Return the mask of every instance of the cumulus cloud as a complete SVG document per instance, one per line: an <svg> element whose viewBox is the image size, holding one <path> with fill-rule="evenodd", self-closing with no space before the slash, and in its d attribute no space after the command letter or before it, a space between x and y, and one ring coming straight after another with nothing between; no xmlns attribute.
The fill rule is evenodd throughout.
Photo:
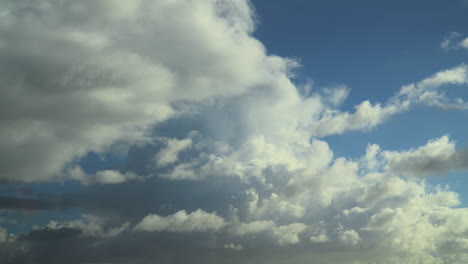
<svg viewBox="0 0 468 264"><path fill-rule="evenodd" d="M2 253L6 263L28 263L33 259L40 263L100 263L188 263L303 263L312 259L318 263L455 263L467 260L468 210L460 207L459 196L448 188L426 186L420 177L466 168L466 156L447 135L437 138L420 147L402 151L383 150L376 144L369 145L362 158L339 157L322 137L353 131L369 130L418 104L446 109L467 109L464 100L446 96L441 89L449 85L465 85L468 81L468 67L463 64L436 73L420 81L404 86L384 104L366 100L356 105L352 113L338 109L351 91L345 85L301 92L291 79L297 61L266 54L264 46L252 36L255 25L254 10L248 1L225 0L91 1L3 1L4 19L0 25L0 34L6 36L0 43L2 76L0 98L0 151L2 155L0 176L2 180L37 182L55 180L77 180L85 185L79 201L81 210L92 213L72 221L52 221L45 227L37 228L13 241L14 254ZM121 143L128 152L122 168L85 172L78 161L88 152L106 153ZM0 240L8 234L0 228Z"/></svg>
<svg viewBox="0 0 468 264"><path fill-rule="evenodd" d="M225 220L215 214L209 213L199 209L192 213L188 213L184 210L179 211L172 215L166 216L160 216L153 214L148 215L135 226L135 230L146 231L161 231L180 232L203 231L217 230L221 228L225 225Z"/></svg>
<svg viewBox="0 0 468 264"><path fill-rule="evenodd" d="M248 2L227 0L202 3L179 1L137 1L131 4L101 0L91 3L76 3L51 0L43 3L7 1L4 5L5 14L0 33L7 36L0 47L0 54L4 57L2 85L10 89L2 89L2 124L0 144L3 155L1 179L12 181L43 181L64 179L68 168L90 151L101 152L110 151L113 145L146 142L152 138L151 127L167 120L205 111L206 120L200 119L205 134L210 133L224 141L244 141L250 136L265 137L266 142L296 141L307 136L324 136L352 130L365 130L373 128L417 102L444 108L467 108L461 98L450 100L442 93L435 91L435 86L466 83L466 64L439 73L431 79L404 87L397 97L384 104L365 101L357 105L354 113L342 112L335 108L346 98L350 90L343 86L325 89L322 94L314 93L303 97L289 78L292 70L299 65L295 61L267 54L262 44L251 35L255 26L254 13ZM177 162L177 153L190 145L182 139L169 139L167 148L156 155L157 165L162 166ZM186 164L178 167L172 177L181 179L197 177ZM102 182L124 181L122 177L102 175ZM178 16L193 23L179 23ZM16 45L17 40L26 45Z"/></svg>
<svg viewBox="0 0 468 264"><path fill-rule="evenodd" d="M191 139L186 139L180 140L174 139L170 139L167 143L167 147L159 151L155 158L158 166L164 166L173 163L178 160L177 156L179 152L189 147L192 143Z"/></svg>
<svg viewBox="0 0 468 264"><path fill-rule="evenodd" d="M197 101L214 96L223 96L239 94L274 78L275 72L283 72L291 65L282 59L266 55L262 44L250 36L254 23L252 11L244 1L211 1L204 3L181 1L137 1L130 3L104 0L80 3L51 0L39 3L28 1L7 1L1 5L4 12L0 29L0 34L5 37L0 46L2 76L1 89L1 120L0 143L2 156L0 177L5 180L28 181L40 181L63 178L61 174L64 166L91 151L102 152L115 142L147 140L149 126L185 111L180 108L175 108L174 103L181 100ZM179 17L183 17L191 23L181 23Z"/></svg>
<svg viewBox="0 0 468 264"><path fill-rule="evenodd" d="M463 170L467 169L467 160L468 158L466 150L457 151L455 142L446 135L429 141L426 145L413 149L402 151L382 151L379 146L374 144L368 146L365 157L363 159L363 166L367 166L376 169L377 166L383 167L390 172L403 176L416 177L421 177L431 175L443 175L451 171L458 170Z"/></svg>

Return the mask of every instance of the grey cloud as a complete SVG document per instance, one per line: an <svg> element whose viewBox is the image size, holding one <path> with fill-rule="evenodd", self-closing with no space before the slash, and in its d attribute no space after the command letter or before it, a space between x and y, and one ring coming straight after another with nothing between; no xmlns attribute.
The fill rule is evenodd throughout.
<svg viewBox="0 0 468 264"><path fill-rule="evenodd" d="M79 205L70 198L65 196L56 201L52 200L48 200L36 199L24 198L4 197L0 197L0 210L4 209L9 210L52 210L73 208Z"/></svg>
<svg viewBox="0 0 468 264"><path fill-rule="evenodd" d="M57 241L74 239L80 235L82 231L79 229L71 228L67 228L63 228L57 229L46 228L42 229L34 230L18 239L22 240L31 241L44 242Z"/></svg>
<svg viewBox="0 0 468 264"><path fill-rule="evenodd" d="M464 150L456 151L455 144L448 136L442 136L442 137L429 141L427 144L418 148L400 152L390 151L383 151L381 154L391 172L397 173L402 175L419 177L431 175L444 175L451 171L464 170L468 169L468 150Z"/></svg>
<svg viewBox="0 0 468 264"><path fill-rule="evenodd" d="M437 157L411 157L405 160L395 162L390 165L393 171L407 175L421 176L430 175L444 175L452 171L463 171L468 169L468 150L464 150L459 152L454 153L445 159L441 159Z"/></svg>

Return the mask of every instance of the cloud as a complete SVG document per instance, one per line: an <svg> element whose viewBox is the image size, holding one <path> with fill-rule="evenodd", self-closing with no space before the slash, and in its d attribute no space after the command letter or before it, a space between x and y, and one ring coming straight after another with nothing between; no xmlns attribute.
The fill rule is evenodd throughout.
<svg viewBox="0 0 468 264"><path fill-rule="evenodd" d="M47 0L40 3L28 1L3 1L6 22L0 25L0 34L7 36L0 44L0 52L7 60L1 62L4 89L0 91L2 128L0 132L1 176L2 180L36 182L59 180L77 180L84 185L72 198L86 214L73 221L51 221L46 227L39 227L11 242L12 254L0 250L2 263L188 263L304 263L313 259L318 263L463 263L467 258L468 210L460 207L460 197L448 188L427 186L421 176L466 168L465 156L446 135L417 148L399 151L382 150L377 144L370 144L362 157L346 158L335 153L323 137L353 131L366 131L419 104L447 109L466 109L464 100L447 97L442 90L447 85L466 85L468 69L465 64L442 70L422 80L404 86L385 103L377 103L366 100L356 105L352 113L338 109L351 91L345 86L303 91L290 79L298 62L267 54L264 46L252 36L256 23L252 6L248 1L205 1L167 0L130 2L101 0L84 2ZM104 154L118 148L127 156L121 167L89 172L80 167L80 158L90 151ZM28 200L30 207L47 207ZM0 230L0 237L9 232Z"/></svg>
<svg viewBox="0 0 468 264"><path fill-rule="evenodd" d="M445 49L449 49L453 48L453 42L461 37L461 34L457 32L450 32L443 40L441 43L441 48Z"/></svg>
<svg viewBox="0 0 468 264"><path fill-rule="evenodd" d="M382 151L378 145L369 145L364 160L365 166L369 166L373 169L384 168L391 173L395 173L402 176L411 177L422 177L432 175L444 175L451 171L462 170L466 170L468 157L466 150L457 151L455 142L446 135L429 141L426 145L413 149L402 151Z"/></svg>
<svg viewBox="0 0 468 264"><path fill-rule="evenodd" d="M468 38L467 38L463 39L463 40L459 42L459 45L464 48L468 49Z"/></svg>
<svg viewBox="0 0 468 264"><path fill-rule="evenodd" d="M379 103L372 103L366 100L354 107L355 111L352 113L339 111L335 109L329 109L323 112L322 116L312 127L314 135L323 137L328 135L339 134L349 131L369 130L386 121L394 115L410 110L415 105L420 104L445 109L460 109L464 110L468 108L467 103L461 98L456 98L452 99L446 96L445 93L437 90L441 87L447 85L462 85L468 83L468 68L466 64L461 64L452 68L440 71L416 83L402 86L399 92L391 98L383 105Z"/></svg>
<svg viewBox="0 0 468 264"><path fill-rule="evenodd" d="M49 0L41 3L29 2L7 2L3 4L4 15L0 33L5 39L0 46L2 76L1 91L1 116L0 147L2 155L0 179L14 181L43 181L63 179L63 169L90 151L105 152L115 143L142 141L147 139L150 126L184 112L183 108L176 108L174 104L180 101L198 101L215 96L226 96L240 94L252 88L269 82L277 72L285 71L289 66L283 59L266 55L263 45L250 35L255 24L251 9L245 2L229 1L202 3L180 1L136 1L132 4L102 0L85 3L64 2ZM181 23L178 17L183 17L191 23Z"/></svg>
<svg viewBox="0 0 468 264"><path fill-rule="evenodd" d="M231 244L227 244L223 247L225 248L235 250L243 250L243 249L242 245L238 244L237 244L229 243Z"/></svg>
<svg viewBox="0 0 468 264"><path fill-rule="evenodd" d="M208 213L202 210L198 210L188 214L183 210L175 213L175 214L164 217L152 214L147 216L139 223L135 226L135 230L152 232L157 231L181 232L202 231L217 230L221 228L225 225L224 219L214 214Z"/></svg>
<svg viewBox="0 0 468 264"><path fill-rule="evenodd" d="M193 144L192 143L191 139L186 139L180 140L174 139L170 139L167 143L167 147L159 151L155 158L158 166L165 166L170 164L173 163L178 160L177 156L179 152L191 146Z"/></svg>
<svg viewBox="0 0 468 264"><path fill-rule="evenodd" d="M441 48L445 49L446 50L454 50L462 48L468 49L468 38L464 37L463 36L463 35L457 32L452 32L446 37L445 37L441 43Z"/></svg>
<svg viewBox="0 0 468 264"><path fill-rule="evenodd" d="M457 152L455 149L455 143L449 140L448 136L443 136L443 137L430 141L426 145L414 150L411 150L403 152L384 152L383 155L387 161L390 169L395 172L410 176L418 176L439 174L437 175L445 174L452 170L462 170L467 168L468 155L466 151Z"/></svg>
<svg viewBox="0 0 468 264"><path fill-rule="evenodd" d="M78 204L64 196L57 199L49 200L36 199L24 198L4 197L0 197L0 210L50 210L65 209L79 206Z"/></svg>
<svg viewBox="0 0 468 264"><path fill-rule="evenodd" d="M9 36L0 47L0 52L9 62L2 65L3 72L2 85L11 89L2 89L2 128L0 136L0 148L6 159L2 160L0 176L3 180L35 182L66 179L68 169L90 151L101 153L111 151L116 144L127 146L137 142L147 144L154 137L151 128L168 121L205 113L198 121L202 134L226 143L240 143L252 136L263 137L269 142L280 142L290 138L294 141L307 136L324 136L354 130L368 130L384 122L397 113L408 110L412 104L421 103L444 108L467 108L461 99L450 100L424 82L416 85L411 94L400 94L384 105L365 101L357 105L354 113L342 112L336 109L350 92L345 86L324 89L322 94L317 93L301 96L289 78L298 63L292 60L266 54L265 47L251 35L255 27L254 11L246 1L221 1L217 3L188 3L184 1L136 1L133 5L102 0L93 3L65 3L49 0L42 4L27 2L18 3L10 2L4 5L7 22L0 29L2 35ZM157 165L164 166L177 161L177 153L186 147L189 139L169 139L168 148L156 155ZM108 171L94 177L98 182L109 183L123 182L130 177ZM191 172L191 165L185 164L177 167L171 177L179 179L191 179L199 177ZM439 74L447 77L452 72L466 70L466 66L462 65ZM439 82L459 84L458 80L438 79ZM184 17L193 23L181 23L176 17ZM15 45L14 39L26 45ZM183 43L190 43L189 48Z"/></svg>
<svg viewBox="0 0 468 264"><path fill-rule="evenodd" d="M246 223L242 223L235 229L234 233L241 236L248 234L261 232L272 229L275 227L275 223L272 221L253 221L255 222Z"/></svg>
<svg viewBox="0 0 468 264"><path fill-rule="evenodd" d="M126 222L120 225L113 227L109 227L110 224L108 220L94 215L86 214L88 215L83 215L81 219L63 222L59 222L54 220L50 221L46 226L42 227L34 226L32 231L28 234L22 236L22 239L34 239L39 241L51 239L74 238L82 238L86 239L90 238L97 239L108 239L119 235L123 232L127 230L130 224Z"/></svg>
<svg viewBox="0 0 468 264"><path fill-rule="evenodd" d="M15 240L15 236L13 235L8 233L8 230L0 226L0 244L7 242L11 242Z"/></svg>
<svg viewBox="0 0 468 264"><path fill-rule="evenodd" d="M289 225L281 226L279 227L274 230L274 234L279 238L278 242L280 245L289 244L295 244L299 243L300 239L298 235L304 231L307 227L305 224L301 223L294 223Z"/></svg>
<svg viewBox="0 0 468 264"><path fill-rule="evenodd" d="M91 184L117 184L125 182L129 180L142 179L142 178L134 173L129 171L122 173L116 170L106 170L98 171L92 175L86 173L78 166L69 169L66 173L70 179L76 180L86 185Z"/></svg>

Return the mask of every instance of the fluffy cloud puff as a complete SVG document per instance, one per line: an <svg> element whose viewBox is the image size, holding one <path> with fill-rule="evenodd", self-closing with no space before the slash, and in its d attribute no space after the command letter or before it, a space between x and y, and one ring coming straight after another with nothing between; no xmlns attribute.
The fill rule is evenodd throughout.
<svg viewBox="0 0 468 264"><path fill-rule="evenodd" d="M186 214L188 213L183 210L175 213L175 214L164 217L156 215L149 215L144 218L141 222L136 225L135 229L145 231L162 231L181 232L218 230L225 225L224 220L215 214L211 214L200 210Z"/></svg>

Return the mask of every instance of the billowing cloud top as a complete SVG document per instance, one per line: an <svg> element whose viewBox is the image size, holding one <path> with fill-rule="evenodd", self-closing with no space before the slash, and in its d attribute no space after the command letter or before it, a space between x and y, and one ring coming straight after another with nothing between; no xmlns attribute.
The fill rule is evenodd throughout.
<svg viewBox="0 0 468 264"><path fill-rule="evenodd" d="M463 99L450 97L442 90L447 86L465 86L468 82L468 65L458 64L406 85L384 103L362 101L351 112L339 110L351 89L341 85L311 92L294 84L292 78L299 63L294 60L268 54L264 46L252 34L256 25L254 9L248 0L150 0L40 1L1 1L0 37L0 179L5 184L79 181L84 191L66 198L86 213L80 220L54 221L17 236L0 227L1 258L7 263L151 263L199 263L285 263L303 263L312 259L315 263L462 263L468 262L468 209L460 207L459 195L447 188L427 186L423 178L430 175L442 175L454 170L467 170L468 157L448 135L439 135L425 145L398 151L383 150L377 144L369 144L364 156L354 159L337 156L326 141L326 136L355 131L368 131L417 105L455 110L466 110L468 105ZM123 155L125 160L119 167L105 170L86 168L81 162L89 153ZM11 211L22 204L11 200L3 207ZM34 210L51 209L37 205Z"/></svg>

